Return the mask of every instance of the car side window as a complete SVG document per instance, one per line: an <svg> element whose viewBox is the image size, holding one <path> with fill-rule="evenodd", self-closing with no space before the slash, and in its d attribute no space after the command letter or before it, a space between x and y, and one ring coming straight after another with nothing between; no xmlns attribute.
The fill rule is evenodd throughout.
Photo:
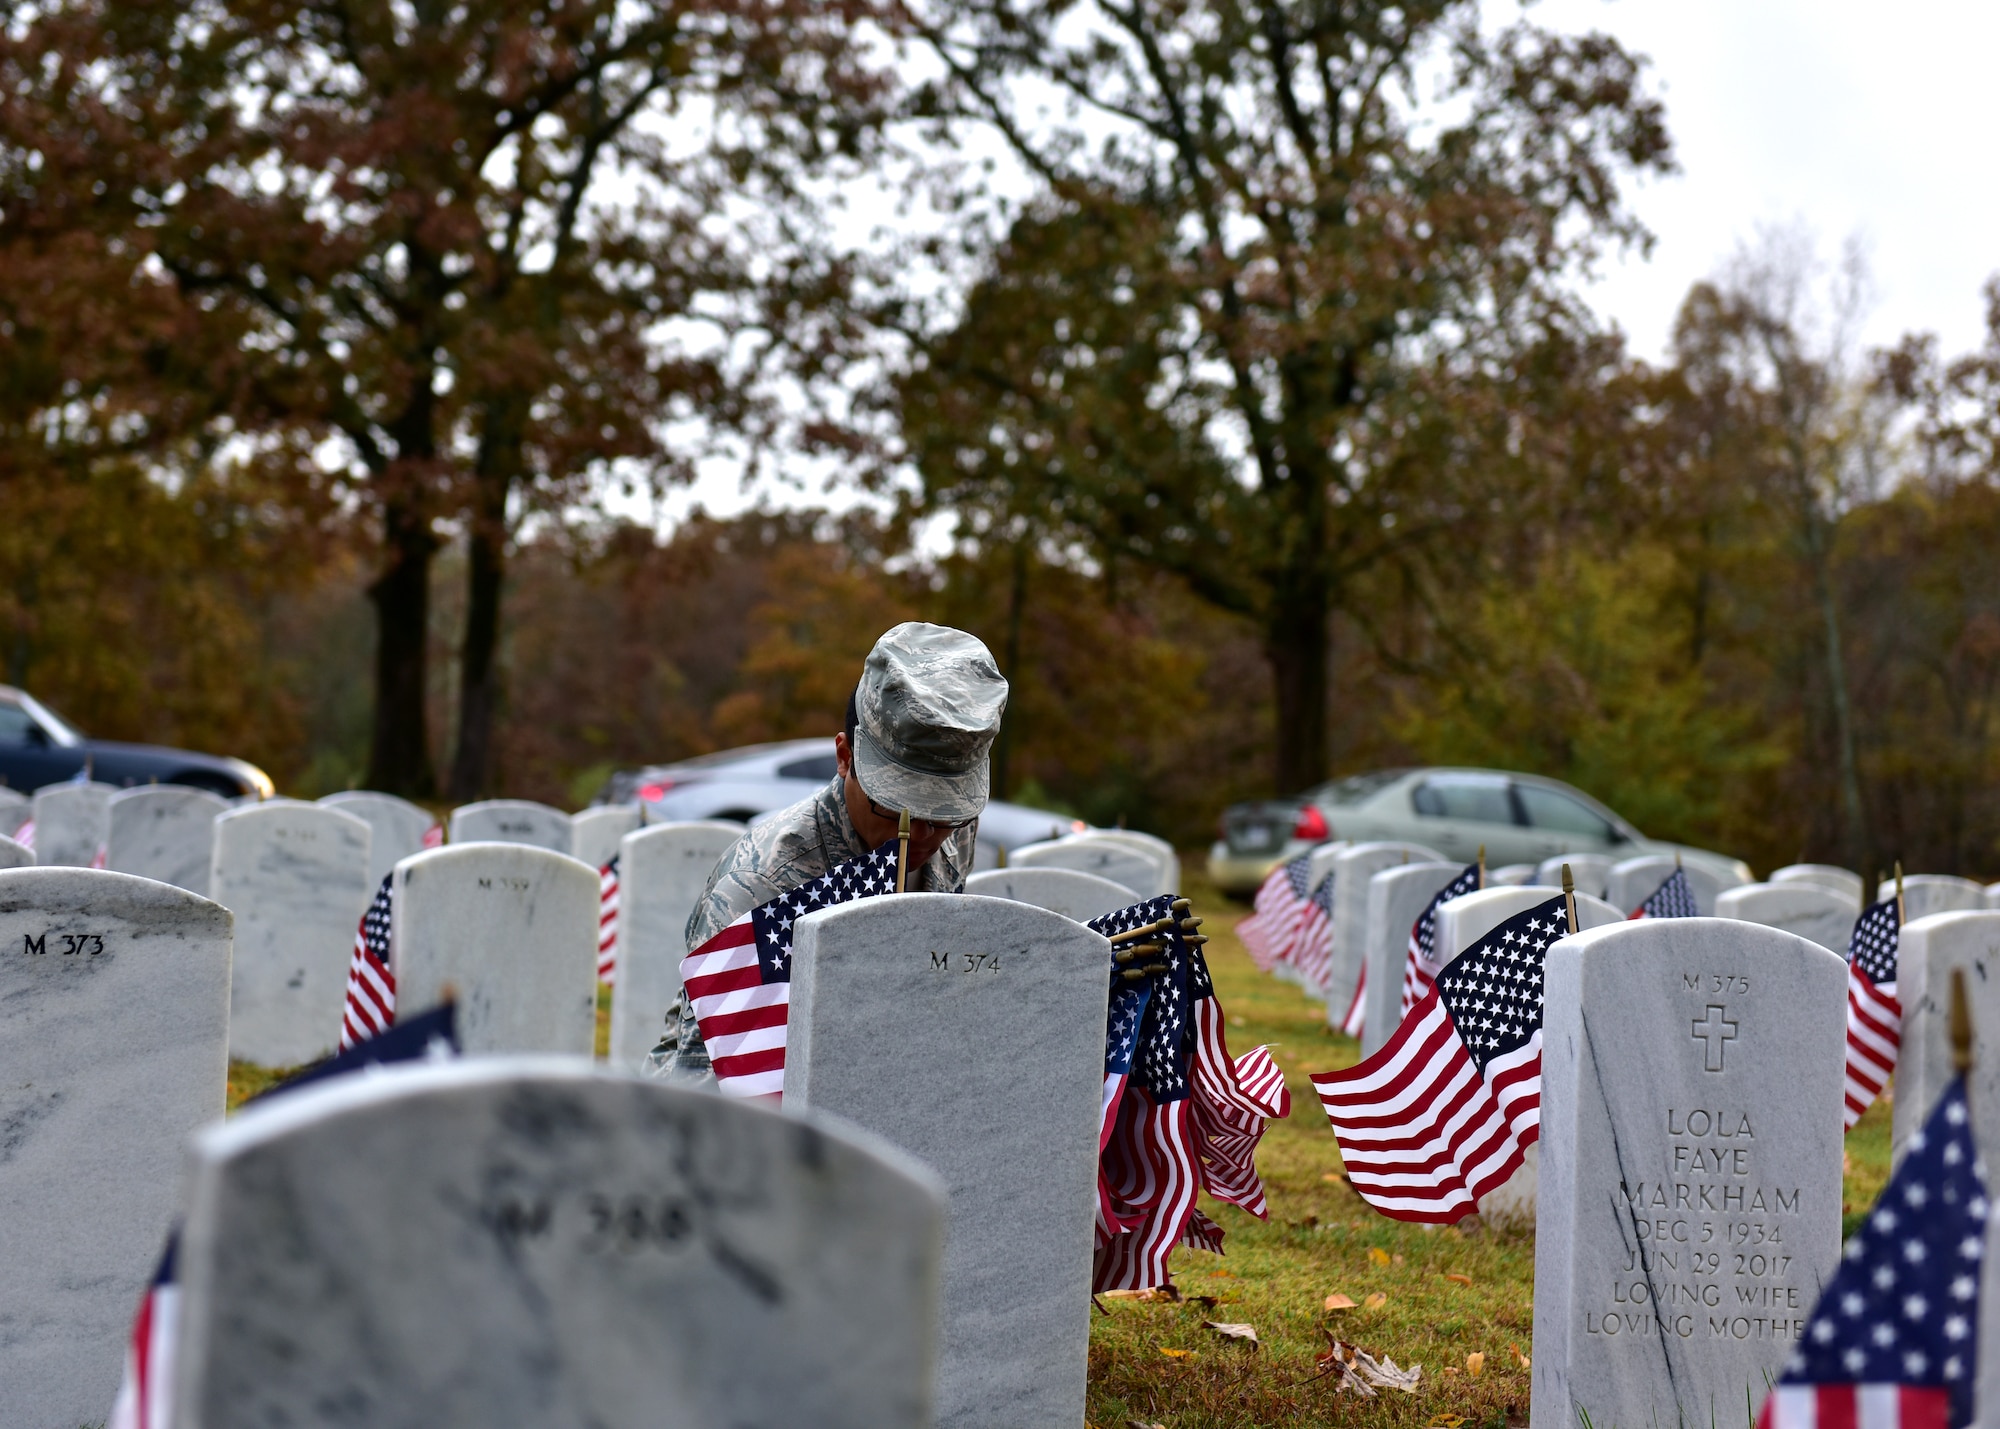
<svg viewBox="0 0 2000 1429"><path fill-rule="evenodd" d="M1515 789L1530 825L1538 829L1559 833L1579 835L1602 842L1613 841L1613 830L1605 819L1575 799L1559 791L1536 785L1517 783Z"/></svg>
<svg viewBox="0 0 2000 1429"><path fill-rule="evenodd" d="M1511 826L1517 822L1509 795L1508 780L1495 776L1441 774L1429 776L1412 791L1412 805L1417 815Z"/></svg>
<svg viewBox="0 0 2000 1429"><path fill-rule="evenodd" d="M837 771L837 758L832 752L790 762L778 768L777 773L779 777L820 782L830 780Z"/></svg>
<svg viewBox="0 0 2000 1429"><path fill-rule="evenodd" d="M26 746L32 741L34 731L39 728L26 710L10 702L0 702L0 746Z"/></svg>

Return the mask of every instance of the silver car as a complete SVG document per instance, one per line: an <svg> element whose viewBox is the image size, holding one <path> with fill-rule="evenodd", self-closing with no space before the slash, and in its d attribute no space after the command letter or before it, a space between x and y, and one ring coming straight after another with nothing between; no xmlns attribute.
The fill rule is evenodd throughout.
<svg viewBox="0 0 2000 1429"><path fill-rule="evenodd" d="M809 798L835 776L836 762L831 736L744 746L669 764L615 773L598 803L639 803L647 823L723 818L746 823ZM1001 851L1086 829L1089 825L1062 814L991 800L980 818L975 868L998 867Z"/></svg>
<svg viewBox="0 0 2000 1429"><path fill-rule="evenodd" d="M1488 865L1531 864L1562 853L1595 852L1622 858L1651 853L1675 853L1747 882L1753 877L1747 865L1727 856L1647 838L1614 812L1573 787L1546 777L1483 769L1434 767L1377 771L1334 781L1298 798L1232 805L1224 814L1223 836L1210 851L1210 872L1225 893L1252 893L1274 867L1326 839L1407 841L1426 845L1451 858L1470 862L1484 846Z"/></svg>

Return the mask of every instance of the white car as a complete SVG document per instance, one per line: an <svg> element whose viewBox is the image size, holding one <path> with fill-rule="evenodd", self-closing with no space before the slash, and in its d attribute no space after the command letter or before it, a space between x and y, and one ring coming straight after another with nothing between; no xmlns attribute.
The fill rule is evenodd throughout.
<svg viewBox="0 0 2000 1429"><path fill-rule="evenodd" d="M598 803L638 803L647 823L721 818L746 823L809 798L835 776L836 762L831 736L744 746L669 764L615 773ZM1067 815L991 800L980 818L974 868L998 867L1001 851L1083 830L1090 826Z"/></svg>

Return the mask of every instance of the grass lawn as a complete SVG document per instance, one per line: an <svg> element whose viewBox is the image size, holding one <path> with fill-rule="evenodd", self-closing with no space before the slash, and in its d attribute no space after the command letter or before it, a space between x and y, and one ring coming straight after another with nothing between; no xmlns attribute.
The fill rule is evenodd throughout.
<svg viewBox="0 0 2000 1429"><path fill-rule="evenodd" d="M1225 1256L1180 1249L1172 1264L1183 1302L1104 1300L1091 1322L1089 1417L1096 1429L1162 1425L1169 1429L1291 1429L1334 1424L1484 1428L1526 1423L1531 1349L1534 1233L1516 1228L1414 1226L1377 1215L1341 1178L1337 1147L1305 1076L1357 1061L1357 1043L1327 1031L1321 1007L1290 984L1258 974L1234 936L1233 924L1246 913L1193 874L1186 890L1212 939L1206 952L1228 1019L1232 1052L1270 1042L1292 1088L1293 1116L1271 1126L1258 1157L1272 1208L1267 1223L1204 1199L1204 1208L1229 1234ZM1335 1392L1335 1378L1314 1378L1329 1332L1401 1367L1422 1364L1422 1383L1414 1395L1385 1390L1369 1400ZM1871 1205L1888 1174L1890 1107L1886 1096L1850 1134L1843 1209L1850 1224ZM232 1062L229 1083L230 1110L284 1074ZM1256 1348L1203 1328L1203 1320L1254 1325L1261 1342ZM602 1056L608 1036L608 994L600 993L598 1049ZM1346 1295L1358 1308L1328 1313L1321 1306L1333 1294Z"/></svg>

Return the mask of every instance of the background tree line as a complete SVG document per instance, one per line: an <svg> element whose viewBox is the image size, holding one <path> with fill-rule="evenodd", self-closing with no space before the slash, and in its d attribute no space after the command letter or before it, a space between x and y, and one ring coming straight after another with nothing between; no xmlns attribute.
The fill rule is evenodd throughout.
<svg viewBox="0 0 2000 1429"><path fill-rule="evenodd" d="M895 619L944 619L983 635L1016 685L998 776L1007 793L1200 841L1224 802L1392 761L1476 761L1570 778L1656 834L1735 850L1762 866L1804 857L2000 873L1993 556L2000 529L2000 288L1982 351L1955 357L1916 335L1886 353L1859 348L1860 274L1794 234L1763 235L1686 301L1667 363L1637 362L1575 295L1594 258L1645 237L1622 203L1629 180L1673 165L1667 122L1638 61L1605 37L1479 29L1475 5L1243 0L1216 6L980 0L686 0L630 5L94 2L6 6L0 48L0 638L7 675L95 732L241 752L303 794L356 783L460 799L495 791L579 803L613 766L834 728L860 653ZM669 489L704 463L835 473L874 495L850 512L692 520L664 535L614 515L620 494ZM856 227L892 201L934 221Z"/></svg>

